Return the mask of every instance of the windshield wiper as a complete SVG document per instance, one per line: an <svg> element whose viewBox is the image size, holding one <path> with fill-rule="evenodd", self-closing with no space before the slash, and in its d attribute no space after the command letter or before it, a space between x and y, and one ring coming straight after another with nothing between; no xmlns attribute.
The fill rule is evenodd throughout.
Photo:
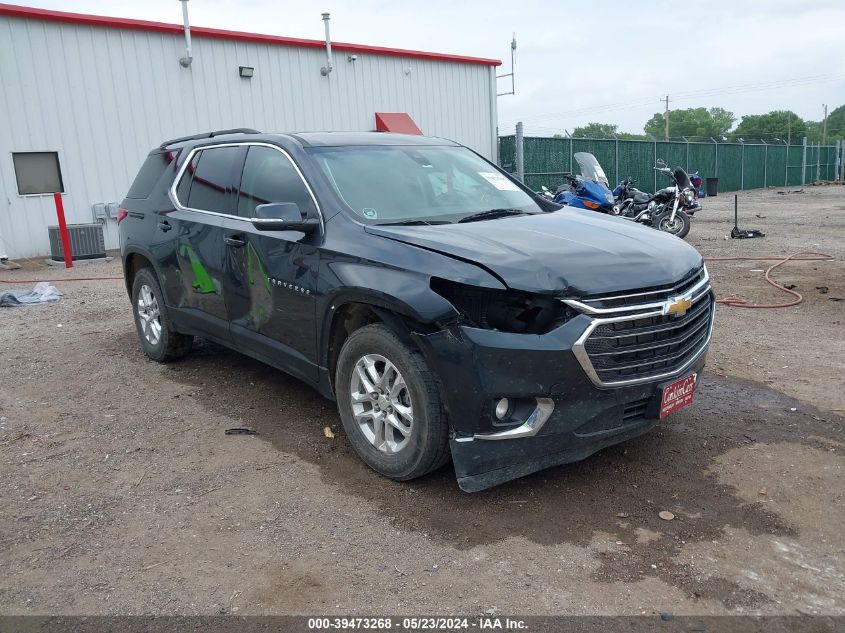
<svg viewBox="0 0 845 633"><path fill-rule="evenodd" d="M450 224L451 222L444 220L433 220L411 219L401 221L382 223L378 223L377 226L406 226L429 225L433 225Z"/></svg>
<svg viewBox="0 0 845 633"><path fill-rule="evenodd" d="M519 209L503 208L499 209L492 209L472 214L464 217L457 221L460 223L492 219L502 217L521 215L531 215L530 213Z"/></svg>

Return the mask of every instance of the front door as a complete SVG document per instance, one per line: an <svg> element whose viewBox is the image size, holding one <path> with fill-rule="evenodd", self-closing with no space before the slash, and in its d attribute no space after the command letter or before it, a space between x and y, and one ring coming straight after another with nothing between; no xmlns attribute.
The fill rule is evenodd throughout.
<svg viewBox="0 0 845 633"><path fill-rule="evenodd" d="M224 240L224 234L230 224L235 222L236 186L245 149L239 146L206 147L194 153L183 172L176 189L176 194L179 204L176 211L159 221L157 230L163 240L173 239L180 297L177 303L177 321L223 342L231 340L224 294L224 272L227 250Z"/></svg>
<svg viewBox="0 0 845 633"><path fill-rule="evenodd" d="M266 145L249 145L238 194L237 212L241 219L224 236L229 240L226 297L232 337L238 347L294 375L313 382L317 380L318 360L316 346L315 301L319 254L317 246L323 237L318 233L307 235L298 231L259 231L247 219L255 217L255 206L272 202L294 202L307 217L320 217L313 195L289 156L278 147Z"/></svg>

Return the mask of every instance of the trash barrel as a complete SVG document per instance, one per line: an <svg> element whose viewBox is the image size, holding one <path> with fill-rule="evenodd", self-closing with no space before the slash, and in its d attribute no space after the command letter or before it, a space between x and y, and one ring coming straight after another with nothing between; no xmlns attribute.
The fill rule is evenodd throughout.
<svg viewBox="0 0 845 633"><path fill-rule="evenodd" d="M706 180L706 190L707 196L717 196L718 190L718 177L707 177Z"/></svg>

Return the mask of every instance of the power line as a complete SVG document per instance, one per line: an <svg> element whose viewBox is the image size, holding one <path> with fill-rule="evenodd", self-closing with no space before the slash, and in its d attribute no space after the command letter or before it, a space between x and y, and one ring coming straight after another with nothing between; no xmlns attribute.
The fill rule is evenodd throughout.
<svg viewBox="0 0 845 633"><path fill-rule="evenodd" d="M813 75L761 82L683 92L673 95L676 100L687 101L704 97L721 96L746 92L763 91L771 89L779 89L836 80L845 78L845 72L820 75ZM525 123L540 122L563 117L574 117L584 114L598 114L617 110L639 108L653 104L653 98L638 99L580 108L552 113L540 114L521 118Z"/></svg>

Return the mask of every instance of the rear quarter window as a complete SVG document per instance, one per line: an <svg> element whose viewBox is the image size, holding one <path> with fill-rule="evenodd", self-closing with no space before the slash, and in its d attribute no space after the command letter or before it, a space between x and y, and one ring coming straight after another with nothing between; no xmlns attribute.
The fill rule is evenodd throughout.
<svg viewBox="0 0 845 633"><path fill-rule="evenodd" d="M140 199L145 199L149 197L158 182L172 161L172 154L169 152L162 152L149 155L143 164L131 186L126 196L127 198Z"/></svg>

